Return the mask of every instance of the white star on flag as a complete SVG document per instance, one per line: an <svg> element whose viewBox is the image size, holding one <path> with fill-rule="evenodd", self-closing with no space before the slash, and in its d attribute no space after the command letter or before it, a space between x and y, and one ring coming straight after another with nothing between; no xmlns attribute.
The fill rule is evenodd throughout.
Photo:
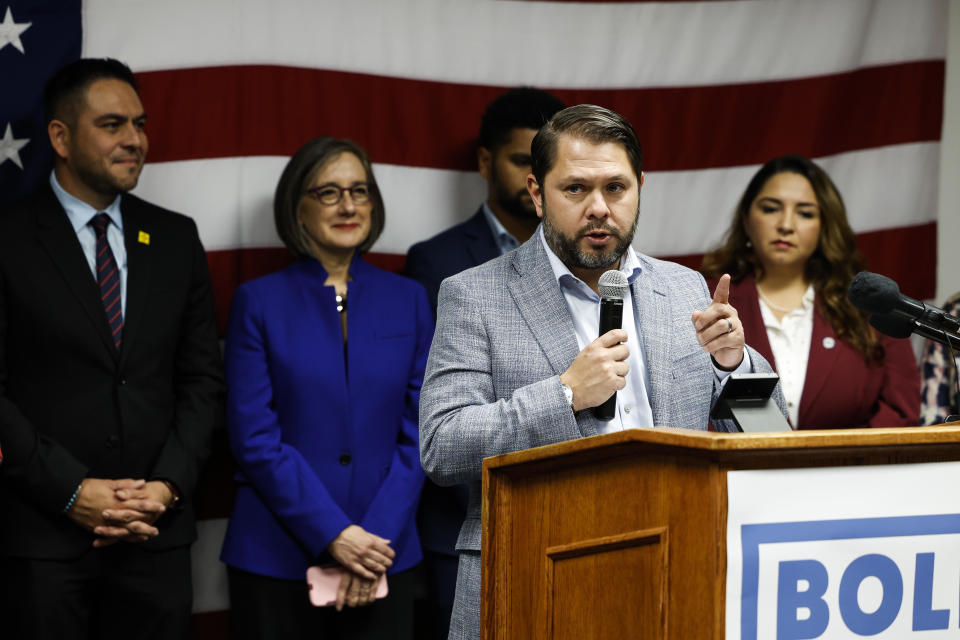
<svg viewBox="0 0 960 640"><path fill-rule="evenodd" d="M19 23L14 22L11 9L8 5L3 22L0 25L0 50L10 43L22 53L26 53L19 36L33 25L31 22Z"/></svg>
<svg viewBox="0 0 960 640"><path fill-rule="evenodd" d="M0 138L0 166L7 160L10 160L22 170L23 165L19 156L19 150L29 143L30 139L16 139L13 137L11 125L12 124L8 123L3 138Z"/></svg>

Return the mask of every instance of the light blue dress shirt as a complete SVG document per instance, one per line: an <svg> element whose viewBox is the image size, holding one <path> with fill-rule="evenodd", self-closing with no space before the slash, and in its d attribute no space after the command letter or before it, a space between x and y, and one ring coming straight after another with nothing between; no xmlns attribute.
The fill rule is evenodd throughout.
<svg viewBox="0 0 960 640"><path fill-rule="evenodd" d="M50 184L57 198L63 207L76 234L88 263L92 277L96 280L96 233L90 223L100 211L66 192L57 181L55 173L51 171ZM107 229L107 240L119 269L122 313L125 319L127 291L127 257L124 240L122 215L120 209L120 195L102 212L107 214L111 222Z"/></svg>
<svg viewBox="0 0 960 640"><path fill-rule="evenodd" d="M519 247L521 243L511 234L506 229L489 207L485 200L482 205L482 210L493 235L496 243L501 253L504 254Z"/></svg>
<svg viewBox="0 0 960 640"><path fill-rule="evenodd" d="M649 399L649 373L645 365L643 342L634 312L632 290L629 286L623 301L622 328L627 332L629 353L627 360L629 371L624 389L617 392L616 412L613 420L602 422L601 433L607 433L628 429L653 427L653 417ZM537 231L548 257L550 264L572 316L579 349L583 349L599 336L600 296L585 283L570 272L545 241L541 225ZM630 285L642 273L642 267L634 249L631 245L620 261L619 271L625 275ZM745 349L742 363L734 372L741 373L753 370L748 354ZM722 384L731 372L714 367L715 373Z"/></svg>

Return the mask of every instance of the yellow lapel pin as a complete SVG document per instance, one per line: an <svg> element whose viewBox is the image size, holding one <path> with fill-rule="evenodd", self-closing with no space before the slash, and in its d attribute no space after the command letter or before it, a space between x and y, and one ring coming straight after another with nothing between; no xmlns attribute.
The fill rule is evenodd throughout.
<svg viewBox="0 0 960 640"><path fill-rule="evenodd" d="M138 232L138 242L146 245L150 245L150 235L142 230Z"/></svg>

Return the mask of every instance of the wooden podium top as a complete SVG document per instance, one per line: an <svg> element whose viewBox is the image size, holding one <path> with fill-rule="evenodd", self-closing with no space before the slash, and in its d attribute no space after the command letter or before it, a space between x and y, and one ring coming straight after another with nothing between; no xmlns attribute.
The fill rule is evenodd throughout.
<svg viewBox="0 0 960 640"><path fill-rule="evenodd" d="M612 450L685 450L692 455L708 455L725 458L738 452L766 452L783 454L789 451L860 448L873 451L885 449L945 449L960 449L960 421L946 424L922 427L836 429L762 433L720 433L665 427L649 429L634 429L574 440L487 458L483 462L484 471L499 469L534 462L544 462L576 455L590 455L591 451L604 450L608 456Z"/></svg>

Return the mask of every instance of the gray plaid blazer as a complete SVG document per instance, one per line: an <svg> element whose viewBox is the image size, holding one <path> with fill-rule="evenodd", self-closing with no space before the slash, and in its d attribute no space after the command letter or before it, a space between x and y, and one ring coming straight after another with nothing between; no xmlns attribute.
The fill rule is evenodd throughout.
<svg viewBox="0 0 960 640"><path fill-rule="evenodd" d="M486 457L598 434L598 421L590 409L573 414L565 400L559 378L579 352L572 318L549 262L538 232L517 250L444 280L440 288L437 323L420 398L420 454L425 473L439 485L470 484L470 501L456 549L478 551L481 545L480 494L481 461ZM655 425L707 430L709 411L720 389L710 356L699 346L691 320L692 311L708 307L712 300L702 275L682 266L640 255L642 273L630 285L649 377L649 396ZM754 371L771 372L771 367L759 353L749 349ZM719 423L718 429L733 430L732 423Z"/></svg>

